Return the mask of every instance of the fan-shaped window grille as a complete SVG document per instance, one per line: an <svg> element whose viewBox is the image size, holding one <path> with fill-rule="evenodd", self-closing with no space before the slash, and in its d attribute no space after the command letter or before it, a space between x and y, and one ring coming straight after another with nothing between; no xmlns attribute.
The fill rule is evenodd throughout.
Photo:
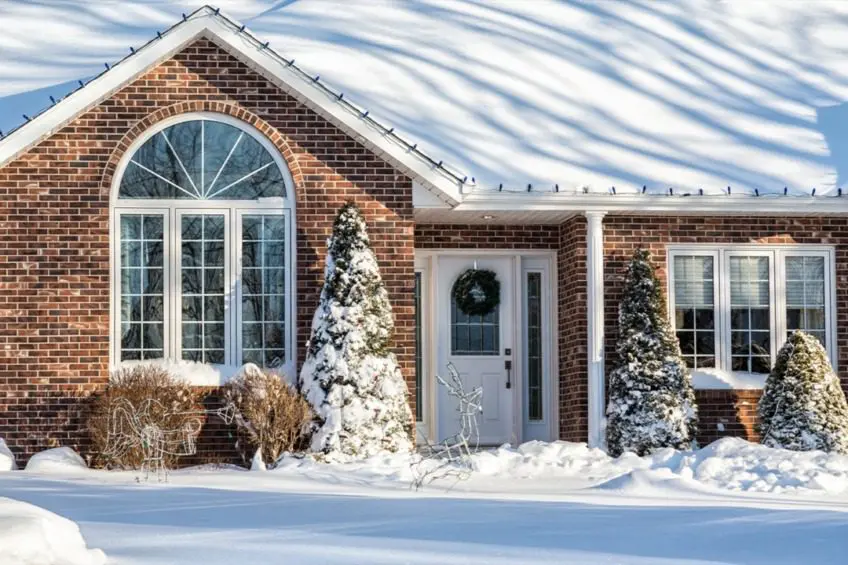
<svg viewBox="0 0 848 565"><path fill-rule="evenodd" d="M155 134L137 150L128 163L121 182L119 194L121 198L188 199L202 200L252 200L271 197L286 197L286 190L283 174L268 150L249 133L230 124L218 121L199 119L175 124Z"/></svg>
<svg viewBox="0 0 848 565"><path fill-rule="evenodd" d="M293 376L294 372L294 233L293 182L281 156L272 143L248 124L217 114L195 114L176 117L153 128L135 143L120 166L112 208L113 260L112 359L117 363L163 360L233 367L252 362ZM233 373L229 368L220 375Z"/></svg>

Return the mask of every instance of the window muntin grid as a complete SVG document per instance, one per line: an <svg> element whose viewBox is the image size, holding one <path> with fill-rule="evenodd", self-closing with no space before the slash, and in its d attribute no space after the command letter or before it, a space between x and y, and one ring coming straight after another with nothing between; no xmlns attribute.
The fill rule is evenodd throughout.
<svg viewBox="0 0 848 565"><path fill-rule="evenodd" d="M753 373L768 373L771 368L771 304L769 256L731 256L729 259L731 370Z"/></svg>
<svg viewBox="0 0 848 565"><path fill-rule="evenodd" d="M163 358L165 346L164 329L164 225L162 215L124 214L120 221L120 297L121 361L147 360Z"/></svg>
<svg viewBox="0 0 848 565"><path fill-rule="evenodd" d="M715 268L713 255L677 255L673 258L674 280L674 310L676 331L684 361L690 369L711 368L716 367L716 316L714 300Z"/></svg>
<svg viewBox="0 0 848 565"><path fill-rule="evenodd" d="M466 356L499 355L500 323L499 314L500 306L484 316L469 316L459 309L451 292L451 351L453 355Z"/></svg>
<svg viewBox="0 0 848 565"><path fill-rule="evenodd" d="M182 359L213 364L224 364L226 356L226 325L225 321L226 285L225 259L226 241L226 217L222 214L200 214L196 215L182 215L181 220L181 267L180 271L182 310L181 326L182 344Z"/></svg>
<svg viewBox="0 0 848 565"><path fill-rule="evenodd" d="M827 342L826 335L826 269L825 258L821 256L787 256L784 263L785 281L786 327L786 336L797 330L802 330L818 338L824 346Z"/></svg>
<svg viewBox="0 0 848 565"><path fill-rule="evenodd" d="M126 199L192 199L197 200L238 199L251 200L261 198L286 197L285 177L271 154L258 140L244 130L219 120L195 119L174 124L156 133L142 144L131 157L121 180L119 197Z"/></svg>
<svg viewBox="0 0 848 565"><path fill-rule="evenodd" d="M285 259L286 233L285 217L278 215L251 214L242 216L242 253L241 288L242 350L243 362L251 362L268 367L276 367L284 363L286 356L286 268Z"/></svg>

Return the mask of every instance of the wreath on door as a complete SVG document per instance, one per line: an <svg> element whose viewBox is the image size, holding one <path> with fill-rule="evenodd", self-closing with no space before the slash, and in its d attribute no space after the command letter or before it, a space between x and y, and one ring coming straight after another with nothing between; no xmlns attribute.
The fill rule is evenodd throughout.
<svg viewBox="0 0 848 565"><path fill-rule="evenodd" d="M500 305L500 282L494 272L490 270L476 268L467 270L460 275L453 288L453 297L459 309L468 316L484 316L495 310Z"/></svg>

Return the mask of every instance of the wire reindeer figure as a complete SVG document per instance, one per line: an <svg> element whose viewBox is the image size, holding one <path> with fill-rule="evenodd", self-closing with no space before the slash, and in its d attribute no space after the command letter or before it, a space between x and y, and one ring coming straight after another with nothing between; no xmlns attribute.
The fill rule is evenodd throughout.
<svg viewBox="0 0 848 565"><path fill-rule="evenodd" d="M125 398L118 398L109 413L108 431L105 454L110 457L118 457L133 449L139 449L142 453L142 462L140 470L144 475L144 481L149 480L152 471L160 482L167 482L168 470L165 460L166 456L181 457L195 455L197 450L197 440L205 418L210 414L218 415L229 425L234 418L233 408L228 406L217 410L181 411L175 412L169 411L156 399L146 399L137 406ZM188 418L181 426L174 428L164 428L158 423L173 416L187 416Z"/></svg>
<svg viewBox="0 0 848 565"><path fill-rule="evenodd" d="M448 363L447 366L451 381L447 381L437 374L436 378L440 385L446 388L448 395L457 399L457 411L459 415L460 429L457 433L439 443L443 448L443 455L452 462L468 457L479 448L479 416L482 412L482 397L483 391L482 387L477 387L467 393L464 389L464 385L458 372L452 363Z"/></svg>
<svg viewBox="0 0 848 565"><path fill-rule="evenodd" d="M414 478L411 486L418 490L425 484L437 479L452 476L460 480L468 478L472 469L471 456L479 449L479 417L482 412L482 387L478 387L466 392L463 382L453 363L448 363L447 368L450 376L448 381L436 374L437 382L446 389L448 395L457 399L457 410L460 426L458 432L435 445L427 443L423 455L411 464ZM432 461L439 462L435 467L431 466Z"/></svg>

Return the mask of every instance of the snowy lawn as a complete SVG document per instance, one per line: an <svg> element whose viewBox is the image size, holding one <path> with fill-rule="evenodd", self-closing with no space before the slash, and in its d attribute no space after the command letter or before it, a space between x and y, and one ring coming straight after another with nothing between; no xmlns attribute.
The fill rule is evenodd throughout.
<svg viewBox="0 0 848 565"><path fill-rule="evenodd" d="M0 495L33 503L77 522L89 547L103 548L110 563L155 564L306 563L313 564L404 563L417 564L594 563L645 564L749 564L844 563L848 525L848 458L818 454L796 454L754 446L738 440L725 440L693 454L669 451L650 458L627 457L615 460L576 444L539 444L477 456L477 470L467 482L434 484L419 492L408 490L409 466L397 456L373 460L367 464L331 466L286 459L281 469L268 472L199 468L173 473L169 484L137 484L133 473L70 470L14 471L0 474Z"/></svg>

